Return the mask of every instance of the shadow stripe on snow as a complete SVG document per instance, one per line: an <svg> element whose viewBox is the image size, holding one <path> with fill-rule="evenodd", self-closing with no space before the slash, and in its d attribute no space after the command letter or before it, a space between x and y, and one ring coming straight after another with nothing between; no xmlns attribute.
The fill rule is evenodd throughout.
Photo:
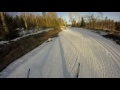
<svg viewBox="0 0 120 90"><path fill-rule="evenodd" d="M65 58L64 53L63 47L61 41L59 37L59 41L60 51L62 59L62 63L63 73L65 78L71 78L71 77L68 71Z"/></svg>

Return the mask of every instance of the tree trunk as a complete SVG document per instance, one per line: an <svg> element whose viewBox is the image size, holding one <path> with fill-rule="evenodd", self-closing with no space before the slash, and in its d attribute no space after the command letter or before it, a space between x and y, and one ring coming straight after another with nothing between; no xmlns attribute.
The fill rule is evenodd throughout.
<svg viewBox="0 0 120 90"><path fill-rule="evenodd" d="M25 28L27 31L28 27L26 20L25 12L23 12L22 11L21 16L24 22Z"/></svg>
<svg viewBox="0 0 120 90"><path fill-rule="evenodd" d="M9 31L6 25L5 18L4 17L4 13L2 12L0 12L1 19L3 30L6 32L4 33L9 33Z"/></svg>
<svg viewBox="0 0 120 90"><path fill-rule="evenodd" d="M24 19L25 28L27 31L28 28L25 16L23 19Z"/></svg>

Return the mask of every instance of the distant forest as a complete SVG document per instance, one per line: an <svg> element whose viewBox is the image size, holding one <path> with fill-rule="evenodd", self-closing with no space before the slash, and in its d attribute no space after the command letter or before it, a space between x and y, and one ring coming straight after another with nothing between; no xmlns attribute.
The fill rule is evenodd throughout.
<svg viewBox="0 0 120 90"><path fill-rule="evenodd" d="M32 13L28 12L21 12L20 15L17 15L14 17L7 12L0 12L0 40L5 40L9 39L8 40L12 38L10 37L14 38L19 36L17 35L18 31L19 28L19 30L21 29L28 30L32 29L36 29L43 28L43 29L48 28L52 28L59 29L61 25L62 26L65 25L65 21L61 18L58 18L57 13L55 12L42 12L42 15L36 15Z"/></svg>
<svg viewBox="0 0 120 90"><path fill-rule="evenodd" d="M78 16L74 18L72 14L73 13L69 13L69 17L72 25L70 26L75 27L82 27L90 29L94 29L109 30L113 30L120 31L120 20L119 22L115 22L115 21L110 19L106 16L105 18L102 18L102 15L97 17L96 18L93 14L83 17L79 18L81 17L79 15L75 15Z"/></svg>
<svg viewBox="0 0 120 90"><path fill-rule="evenodd" d="M18 30L22 29L26 30L35 29L44 28L42 29L49 28L54 28L58 29L62 26L64 26L68 25L65 20L61 19L63 18L58 18L58 16L56 12L42 12L42 15L36 15L32 13L28 12L20 12L20 15L18 15L14 16L14 17L7 12L0 12L0 40L9 40L13 38L18 37ZM73 17L71 13L69 13L69 17L71 24L72 27L79 27L91 29L97 29L114 31L120 31L120 22L117 22L108 18L109 17L102 18L96 17L92 14L88 16L82 17L81 17L78 15L75 16L77 17Z"/></svg>

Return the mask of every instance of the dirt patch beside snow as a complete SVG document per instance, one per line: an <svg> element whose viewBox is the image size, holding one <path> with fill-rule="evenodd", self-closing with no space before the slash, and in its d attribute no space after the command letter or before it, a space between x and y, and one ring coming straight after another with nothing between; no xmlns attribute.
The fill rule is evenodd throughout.
<svg viewBox="0 0 120 90"><path fill-rule="evenodd" d="M105 37L111 39L116 42L116 43L120 45L120 35L114 33L112 34L102 35Z"/></svg>
<svg viewBox="0 0 120 90"><path fill-rule="evenodd" d="M118 31L114 31L102 30L98 30L92 29L91 31L100 35L104 37L112 40L116 43L120 45L120 32Z"/></svg>

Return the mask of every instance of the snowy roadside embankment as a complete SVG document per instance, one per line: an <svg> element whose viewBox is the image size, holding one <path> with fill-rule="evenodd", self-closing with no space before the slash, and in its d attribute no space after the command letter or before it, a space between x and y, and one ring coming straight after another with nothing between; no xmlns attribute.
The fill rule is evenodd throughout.
<svg viewBox="0 0 120 90"><path fill-rule="evenodd" d="M120 45L120 32L118 31L109 31L105 30L107 31L103 30L89 30L100 35L114 42L115 42L115 43Z"/></svg>
<svg viewBox="0 0 120 90"><path fill-rule="evenodd" d="M32 35L38 34L43 32L47 32L51 30L53 30L53 28L48 28L50 29L43 29L45 30L41 29L37 30L38 29L32 30L23 30L19 32L19 36L21 36L14 39L9 41L0 41L0 45L9 44L10 42L11 41L16 41L22 38ZM0 49L1 49L1 48L0 47Z"/></svg>
<svg viewBox="0 0 120 90"><path fill-rule="evenodd" d="M0 44L3 44L7 43L8 45L9 41L0 41Z"/></svg>
<svg viewBox="0 0 120 90"><path fill-rule="evenodd" d="M54 29L54 30L47 31L47 32L40 33L33 35L31 35L27 37L20 39L16 41L10 41L10 43L8 44L4 44L4 46L0 46L1 47L2 47L0 50L0 71L2 70L11 63L22 56L29 52L43 43L48 40L49 42L53 40L50 38L57 37L58 35L58 33L62 30L58 30Z"/></svg>

